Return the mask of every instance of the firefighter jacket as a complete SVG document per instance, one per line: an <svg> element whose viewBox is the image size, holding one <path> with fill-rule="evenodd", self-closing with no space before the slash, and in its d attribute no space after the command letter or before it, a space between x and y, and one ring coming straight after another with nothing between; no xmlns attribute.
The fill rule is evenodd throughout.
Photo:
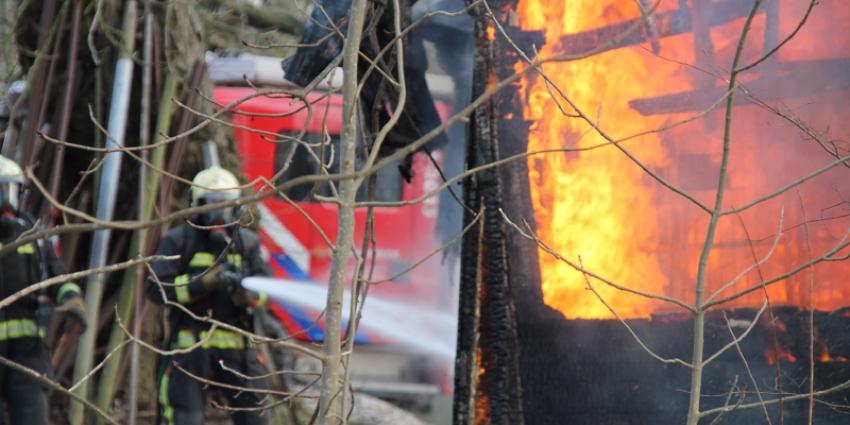
<svg viewBox="0 0 850 425"><path fill-rule="evenodd" d="M50 244L42 241L38 241L22 245L0 257L0 298L5 298L43 280L66 273L64 265L56 256ZM36 316L39 305L39 296L45 296L55 304L59 304L73 297L81 297L79 286L72 281L57 285L50 286L46 290L33 293L0 310L0 341L18 338L43 336L43 330L36 321ZM25 231L33 227L27 221L21 218L0 220L0 247L14 241Z"/></svg>
<svg viewBox="0 0 850 425"><path fill-rule="evenodd" d="M234 288L207 290L200 279L202 275L220 264L225 264L243 276L267 276L271 274L269 266L261 259L259 236L247 229L241 229L235 234L231 243L218 246L210 237L209 232L193 228L185 223L165 233L159 245L157 255L175 256L179 254L180 259L158 261L153 264L153 274L147 287L147 296L155 302L164 303L163 295L171 302L181 304L194 315L205 317L211 314L213 319L244 329L250 329L252 322L251 308L237 305L233 302L234 291L245 291L241 287ZM202 348L226 348L239 349L246 348L245 341L238 333L219 328L211 335L206 334L212 325L195 318L178 308L171 308L169 314L171 348L186 348L204 340ZM260 303L266 301L261 294Z"/></svg>

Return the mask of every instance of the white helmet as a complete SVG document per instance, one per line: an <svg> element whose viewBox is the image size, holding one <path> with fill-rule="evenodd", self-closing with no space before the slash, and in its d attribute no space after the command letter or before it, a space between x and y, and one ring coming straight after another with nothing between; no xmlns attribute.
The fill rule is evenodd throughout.
<svg viewBox="0 0 850 425"><path fill-rule="evenodd" d="M230 172L218 166L213 166L198 173L192 180L191 197L192 206L198 206L237 199L240 194L239 183L235 176ZM212 226L217 225L226 225L234 221L234 207L225 208L204 213L199 217L202 225Z"/></svg>
<svg viewBox="0 0 850 425"><path fill-rule="evenodd" d="M191 195L191 200L193 207L206 203L218 202L226 200L230 200L238 198L240 193L239 184L235 176L227 170L218 166L214 166L199 172L194 178L192 182Z"/></svg>
<svg viewBox="0 0 850 425"><path fill-rule="evenodd" d="M17 212L19 205L19 198L20 192L25 180L22 170L17 163L5 157L0 156L0 212L8 207Z"/></svg>

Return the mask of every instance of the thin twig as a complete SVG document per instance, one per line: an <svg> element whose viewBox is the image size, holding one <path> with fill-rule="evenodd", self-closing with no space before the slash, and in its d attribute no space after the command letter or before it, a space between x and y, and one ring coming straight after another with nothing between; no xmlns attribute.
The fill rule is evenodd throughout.
<svg viewBox="0 0 850 425"><path fill-rule="evenodd" d="M735 375L734 380L726 397L724 405L728 405L736 389L739 395L738 401L735 406L739 406L744 400L746 396L745 392L738 388L738 382L739 378L738 375ZM718 414L712 421L709 425L717 425L727 412L725 411Z"/></svg>
<svg viewBox="0 0 850 425"><path fill-rule="evenodd" d="M671 358L673 359L664 358L657 354L650 348L643 341L635 332L631 327L599 293L591 283L587 273L582 272L586 286L596 297L615 317L627 330L637 343L651 356L662 363L669 364L678 364L686 367L687 368L693 368L692 364L678 358ZM579 265L583 268L581 257L578 257Z"/></svg>
<svg viewBox="0 0 850 425"><path fill-rule="evenodd" d="M765 301L750 324L744 332L736 338L733 334L733 340L729 343L710 356L702 363L704 367L717 358L729 349L738 346L739 342L746 338L749 334L756 326L763 313L767 307L767 302Z"/></svg>
<svg viewBox="0 0 850 425"><path fill-rule="evenodd" d="M745 409L762 407L762 405L767 405L767 406L779 403L781 400L786 402L801 400L808 400L810 396L818 397L832 394L850 388L850 380L848 380L829 388L816 391L812 393L796 394L786 394L786 396L782 398L767 400L763 402L757 402L739 405L734 407L736 409ZM703 417L730 410L734 406L721 406L721 407L709 409L701 412L701 416Z"/></svg>
<svg viewBox="0 0 850 425"><path fill-rule="evenodd" d="M793 31L787 36L776 46L766 53L761 57L748 65L739 68L734 71L737 73L744 72L751 69L766 60L781 49L783 46L796 36L796 34L800 31L807 21L814 7L817 4L817 0L811 0L803 17Z"/></svg>
<svg viewBox="0 0 850 425"><path fill-rule="evenodd" d="M449 241L432 251L422 258L411 265L391 276L384 279L376 280L366 280L365 282L369 284L378 284L393 281L415 269L438 253L446 249L455 243L465 235L479 220L482 216L484 207L482 204L482 210L477 213L468 225L467 225Z"/></svg>
<svg viewBox="0 0 850 425"><path fill-rule="evenodd" d="M45 289L65 282L72 281L95 274L104 273L108 273L132 267L141 264L146 264L152 261L173 260L180 258L177 256L167 256L155 255L153 256L143 257L130 260L120 263L109 265L103 267L59 275L33 284L14 293L0 300L0 310L10 305L31 294L41 291Z"/></svg>
<svg viewBox="0 0 850 425"><path fill-rule="evenodd" d="M741 279L755 269L760 271L760 267L771 257L777 247L783 233L782 229L784 217L784 208L781 208L777 233L771 246L767 253L760 259L758 259L752 264L724 285L710 295L705 301L709 303L723 292L737 283Z"/></svg>
<svg viewBox="0 0 850 425"><path fill-rule="evenodd" d="M837 261L842 261L850 258L850 254L834 257L833 255L841 251L850 245L850 241L847 240L850 235L850 227L839 242L823 255L805 263L786 272L764 281L731 295L704 304L705 308L708 308L734 300L755 291L784 280L805 270L811 266L822 262Z"/></svg>
<svg viewBox="0 0 850 425"><path fill-rule="evenodd" d="M92 376L99 370L104 367L109 359L116 353L122 349L130 342L126 340L119 344L108 353L103 359L100 363L99 363L88 373L73 385L67 389L73 393L78 387L86 381Z"/></svg>
<svg viewBox="0 0 850 425"><path fill-rule="evenodd" d="M782 194L789 190L801 185L801 184L830 170L835 167L844 163L850 160L850 155L840 157L840 158L794 181L783 186L775 191L755 199L747 203L740 207L736 207L730 208L721 212L721 215L727 215L741 212Z"/></svg>
<svg viewBox="0 0 850 425"><path fill-rule="evenodd" d="M814 388L815 372L814 345L815 334L814 325L814 283L815 275L814 262L809 265L809 281L808 294L809 298L808 313L808 358L808 385L810 396L807 411L808 425L812 425L813 421L813 413L815 401L813 396ZM806 239L806 246L808 258L810 262L813 257L813 251L810 230L807 223L803 227ZM795 189L800 205L803 221L806 222L806 208L799 187Z"/></svg>

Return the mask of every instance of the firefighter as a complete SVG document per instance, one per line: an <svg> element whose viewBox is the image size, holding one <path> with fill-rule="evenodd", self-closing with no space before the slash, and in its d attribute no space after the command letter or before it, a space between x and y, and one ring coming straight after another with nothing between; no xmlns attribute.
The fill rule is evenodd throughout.
<svg viewBox="0 0 850 425"><path fill-rule="evenodd" d="M0 310L0 356L49 376L51 367L48 351L42 339L44 331L37 319L37 313L44 302L50 301L61 306L56 310L65 312L85 327L85 308L80 289L74 282L68 282L52 286L43 292L29 295ZM0 257L0 298L6 298L33 284L54 276L65 274L64 266L54 253L50 244L35 242L22 245ZM11 368L0 366L0 393L8 411L9 418L12 424L48 425L48 399L46 389L37 379ZM16 240L21 234L34 226L33 220L19 210L21 197L26 183L20 167L10 159L0 156L0 247Z"/></svg>
<svg viewBox="0 0 850 425"><path fill-rule="evenodd" d="M267 389L266 380L255 378L268 373L247 338L237 332L203 322L172 303L178 304L199 317L211 316L215 320L244 329L251 329L252 312L263 306L266 297L242 289L241 278L248 276L266 276L270 274L269 266L261 259L259 237L253 232L238 225L234 208L223 208L194 216L190 222L179 225L165 234L157 250L158 255L179 255L181 259L156 262L153 266L153 282L148 284L148 296L155 301L169 303L169 350L188 350L165 358L160 369L159 392L161 422L168 424L202 424L209 391L215 391L231 409L235 425L266 424L268 420L261 410L265 394L242 389ZM216 166L200 171L193 180L190 192L191 206L199 206L239 198L238 180L229 171Z"/></svg>

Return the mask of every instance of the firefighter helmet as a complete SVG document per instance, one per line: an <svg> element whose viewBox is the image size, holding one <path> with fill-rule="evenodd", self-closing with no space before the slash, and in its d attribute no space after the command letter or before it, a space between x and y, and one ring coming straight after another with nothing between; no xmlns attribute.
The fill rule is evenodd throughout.
<svg viewBox="0 0 850 425"><path fill-rule="evenodd" d="M25 181L22 170L18 164L10 159L0 156L0 211L5 210L8 206L13 210L17 211L19 206L19 199L21 190Z"/></svg>
<svg viewBox="0 0 850 425"><path fill-rule="evenodd" d="M202 204L237 199L240 193L238 180L231 172L218 166L213 166L199 172L194 178L192 182L191 195L191 201L193 206L197 206Z"/></svg>
<svg viewBox="0 0 850 425"><path fill-rule="evenodd" d="M229 171L218 166L213 166L198 173L192 181L191 196L192 206L198 206L237 199L240 194L239 183L235 176ZM234 221L235 209L231 206L216 210L207 212L200 215L200 224L210 226L228 225Z"/></svg>

